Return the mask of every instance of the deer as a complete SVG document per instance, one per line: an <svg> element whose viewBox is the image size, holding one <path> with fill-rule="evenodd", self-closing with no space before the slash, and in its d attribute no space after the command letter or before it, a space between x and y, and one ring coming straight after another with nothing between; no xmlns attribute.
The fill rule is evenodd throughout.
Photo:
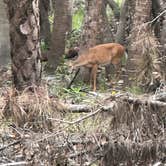
<svg viewBox="0 0 166 166"><path fill-rule="evenodd" d="M90 79L90 86L93 87L93 91L96 91L96 85L97 71L99 66L101 65L114 64L112 65L116 66L120 63L123 56L126 55L125 49L124 46L121 45L117 43L108 43L104 44L100 44L88 49L88 51L78 56L75 60L70 62L69 65L69 67L73 70L77 68L84 67L91 68Z"/></svg>
<svg viewBox="0 0 166 166"><path fill-rule="evenodd" d="M70 49L64 54L66 54L65 59L75 59L73 58L78 57L79 53L79 47L75 47Z"/></svg>

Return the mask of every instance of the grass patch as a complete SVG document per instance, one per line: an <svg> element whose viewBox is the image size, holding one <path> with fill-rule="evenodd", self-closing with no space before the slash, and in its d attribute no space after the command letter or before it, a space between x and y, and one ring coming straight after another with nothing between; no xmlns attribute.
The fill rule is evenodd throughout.
<svg viewBox="0 0 166 166"><path fill-rule="evenodd" d="M139 95L143 94L143 90L139 87L137 86L133 86L131 87L127 87L126 90L127 91L133 94L138 95Z"/></svg>

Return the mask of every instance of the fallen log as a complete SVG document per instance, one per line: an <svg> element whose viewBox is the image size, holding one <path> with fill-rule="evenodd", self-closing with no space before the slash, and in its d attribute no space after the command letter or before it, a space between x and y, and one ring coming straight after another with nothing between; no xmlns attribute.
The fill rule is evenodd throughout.
<svg viewBox="0 0 166 166"><path fill-rule="evenodd" d="M143 99L136 97L132 97L127 95L117 96L117 97L112 95L107 98L108 99L103 100L103 105L95 105L93 106L85 104L80 105L72 104L65 104L65 108L66 112L77 113L85 113L92 112L92 109L93 111L95 107L103 111L107 111L112 112L118 109L119 105L119 103L127 103L132 105L133 104L145 106L150 106L159 108L156 110L159 111L165 109L166 111L166 102L159 101L147 98L141 98Z"/></svg>

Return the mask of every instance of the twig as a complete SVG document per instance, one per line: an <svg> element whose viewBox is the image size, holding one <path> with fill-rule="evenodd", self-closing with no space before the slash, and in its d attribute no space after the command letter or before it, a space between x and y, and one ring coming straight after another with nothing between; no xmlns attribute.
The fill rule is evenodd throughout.
<svg viewBox="0 0 166 166"><path fill-rule="evenodd" d="M97 145L100 149L102 151L103 150L95 134L92 134L94 138L95 142L96 140Z"/></svg>
<svg viewBox="0 0 166 166"><path fill-rule="evenodd" d="M73 78L70 82L68 86L67 85L67 89L70 89L72 84L73 84L73 83L77 76L80 71L80 68L78 68Z"/></svg>
<svg viewBox="0 0 166 166"><path fill-rule="evenodd" d="M48 119L53 120L60 122L65 123L72 125L76 123L78 123L93 116L99 112L103 110L101 109L97 109L97 110L83 117L71 122L70 121L66 121L59 119L52 118L48 118Z"/></svg>
<svg viewBox="0 0 166 166"><path fill-rule="evenodd" d="M148 23L149 24L154 22L161 16L165 13L166 13L166 10L163 11L157 16L152 20L146 23Z"/></svg>
<svg viewBox="0 0 166 166"><path fill-rule="evenodd" d="M25 161L20 161L22 162L16 162L10 163L0 164L0 166L14 166L23 165L27 165L29 163Z"/></svg>
<svg viewBox="0 0 166 166"><path fill-rule="evenodd" d="M1 148L0 147L0 151L2 151L7 148L9 147L20 143L22 139L15 141L9 144L4 146ZM0 164L0 166L1 166L1 165Z"/></svg>
<svg viewBox="0 0 166 166"><path fill-rule="evenodd" d="M143 27L144 27L149 24L152 24L154 22L165 13L166 13L166 10L165 10L162 12L156 17L152 20L144 23L140 25L137 25L136 28L138 28L139 32L138 30L138 34L143 32L141 32L141 31Z"/></svg>
<svg viewBox="0 0 166 166"><path fill-rule="evenodd" d="M73 124L78 123L93 116L101 111L101 109L99 109L95 111L81 118L80 118L73 122L70 122Z"/></svg>

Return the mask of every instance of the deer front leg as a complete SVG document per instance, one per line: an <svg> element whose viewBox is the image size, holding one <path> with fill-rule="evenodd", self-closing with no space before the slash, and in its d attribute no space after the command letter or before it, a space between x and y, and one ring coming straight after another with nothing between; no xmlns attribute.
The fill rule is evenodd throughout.
<svg viewBox="0 0 166 166"><path fill-rule="evenodd" d="M94 87L93 86L93 65L91 69L90 67L90 88Z"/></svg>
<svg viewBox="0 0 166 166"><path fill-rule="evenodd" d="M96 91L96 81L97 73L98 65L96 64L94 65L93 66L91 72L91 86L92 84L92 79L93 81L93 91Z"/></svg>

